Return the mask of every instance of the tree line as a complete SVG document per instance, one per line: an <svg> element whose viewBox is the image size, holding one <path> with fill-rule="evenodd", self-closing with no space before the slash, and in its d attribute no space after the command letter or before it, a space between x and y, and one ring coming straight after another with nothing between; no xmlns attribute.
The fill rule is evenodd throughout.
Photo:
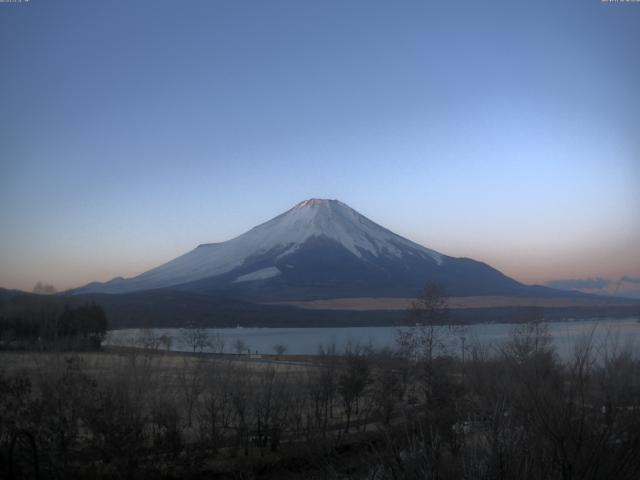
<svg viewBox="0 0 640 480"><path fill-rule="evenodd" d="M99 348L108 328L108 320L101 306L93 302L79 305L60 305L56 302L44 302L44 303L20 305L0 310L0 348L5 349L56 348L85 348L94 349Z"/></svg>

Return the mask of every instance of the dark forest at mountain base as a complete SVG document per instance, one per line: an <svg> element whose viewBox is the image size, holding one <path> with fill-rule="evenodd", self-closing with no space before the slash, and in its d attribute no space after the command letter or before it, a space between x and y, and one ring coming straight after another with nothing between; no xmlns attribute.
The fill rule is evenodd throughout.
<svg viewBox="0 0 640 480"><path fill-rule="evenodd" d="M57 315L68 305L76 307L94 303L102 307L108 320L108 329L149 327L162 328L176 328L192 326L215 328L231 328L241 325L245 327L335 327L358 326L387 326L411 324L412 320L406 311L309 310L293 307L257 304L231 299L173 290L158 290L121 295L89 294L69 296L38 295L6 290L0 292L0 318L11 319L38 319L48 312ZM604 298L602 306L594 307L522 307L466 308L450 309L447 321L455 323L482 323L487 322L516 323L542 319L553 321L580 318L607 318L640 316L640 305L630 301L628 305L608 305Z"/></svg>

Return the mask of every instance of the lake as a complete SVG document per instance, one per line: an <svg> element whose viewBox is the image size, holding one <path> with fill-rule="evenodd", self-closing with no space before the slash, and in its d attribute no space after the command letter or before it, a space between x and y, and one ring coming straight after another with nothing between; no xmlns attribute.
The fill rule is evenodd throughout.
<svg viewBox="0 0 640 480"><path fill-rule="evenodd" d="M346 327L342 328L219 328L205 329L210 336L219 335L225 340L224 353L235 353L234 344L240 339L252 353L273 354L275 344L286 345L288 354L316 354L320 346L327 347L335 344L337 352L342 352L349 342L369 345L375 349L394 348L398 327ZM563 358L569 358L577 342L583 340L591 334L595 348L611 347L631 350L636 356L640 350L640 324L635 317L621 319L591 319L546 323L559 355ZM491 348L498 348L508 340L516 324L478 324L465 326L463 331L452 332L448 327L438 327L439 334L445 339L446 347L450 353L456 354L461 351L461 336L465 337L465 345L469 346L475 343ZM123 329L110 331L103 344L115 346L135 346L146 332L141 329ZM166 335L172 338L171 351L189 351L190 349L184 338L183 329L151 329L155 335Z"/></svg>

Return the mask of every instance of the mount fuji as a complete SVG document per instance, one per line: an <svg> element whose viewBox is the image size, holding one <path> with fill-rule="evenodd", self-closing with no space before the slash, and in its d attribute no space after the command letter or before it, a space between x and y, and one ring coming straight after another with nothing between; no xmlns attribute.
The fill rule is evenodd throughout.
<svg viewBox="0 0 640 480"><path fill-rule="evenodd" d="M303 201L284 213L229 241L201 245L189 252L133 278L116 278L105 283L92 283L73 291L74 294L87 293L119 294L159 289L168 289L229 296L260 302L338 298L365 296L372 297L414 296L427 282L440 282L451 296L511 295L526 296L553 296L562 292L544 287L523 285L484 263L467 258L450 257L406 239L375 223L338 200L312 199Z"/></svg>

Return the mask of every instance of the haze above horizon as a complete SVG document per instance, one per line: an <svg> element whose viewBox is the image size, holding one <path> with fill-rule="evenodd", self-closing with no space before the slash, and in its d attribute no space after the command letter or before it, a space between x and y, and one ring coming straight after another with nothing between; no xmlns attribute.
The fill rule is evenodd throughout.
<svg viewBox="0 0 640 480"><path fill-rule="evenodd" d="M447 255L469 257L486 262L522 282L640 278L640 8L635 4L592 2L457 2L453 4L414 2L237 2L46 2L0 3L3 127L0 131L0 286L30 290L38 280L63 289L140 273L205 243L226 241L310 198L336 198L393 232Z"/></svg>

